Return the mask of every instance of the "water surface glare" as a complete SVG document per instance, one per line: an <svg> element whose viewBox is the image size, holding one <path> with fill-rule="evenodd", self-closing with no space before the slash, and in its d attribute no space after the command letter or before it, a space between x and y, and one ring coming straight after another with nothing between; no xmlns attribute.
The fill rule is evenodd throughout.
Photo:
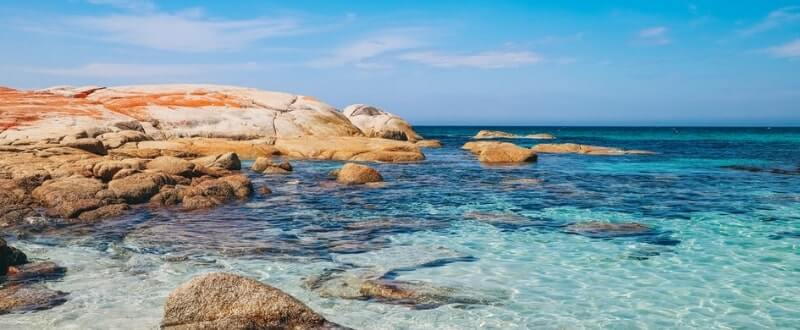
<svg viewBox="0 0 800 330"><path fill-rule="evenodd" d="M780 128L601 128L509 127L495 128L520 134L551 133L559 138L554 143L568 142L657 151L657 155L612 157L540 154L538 163L518 166L484 166L460 147L482 127L419 127L425 138L441 139L445 148L425 150L427 160L415 164L374 164L388 181L380 187L345 187L332 182L327 174L341 162L293 161L295 171L289 175L262 176L249 172L256 185L267 184L275 193L207 211L190 213L142 208L130 216L89 227L67 227L28 234L10 242L35 259L51 259L69 268L66 276L46 286L70 293L65 304L42 312L0 315L0 329L158 329L166 295L181 283L208 271L227 271L249 276L288 292L335 322L358 329L527 329L797 328L800 316L800 175L738 170L729 166L792 170L800 166L800 129ZM461 299L424 308L365 299L346 299L323 295L309 288L307 280L334 270L342 274L367 274L454 290ZM581 235L570 231L570 225L594 221L644 224L649 230L628 235ZM541 141L525 139L507 140L527 147Z"/></svg>

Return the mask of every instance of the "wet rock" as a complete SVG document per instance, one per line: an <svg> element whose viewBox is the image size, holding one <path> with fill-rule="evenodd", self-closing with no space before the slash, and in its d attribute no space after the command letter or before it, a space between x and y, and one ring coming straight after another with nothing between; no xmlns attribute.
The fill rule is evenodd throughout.
<svg viewBox="0 0 800 330"><path fill-rule="evenodd" d="M162 156L154 159L147 163L146 168L152 170L159 171L167 174L188 177L193 176L195 167L195 164L189 161L180 158L169 156Z"/></svg>
<svg viewBox="0 0 800 330"><path fill-rule="evenodd" d="M22 252L14 247L8 246L6 241L0 238L0 275L6 275L9 267L14 266L22 265L28 263L27 256Z"/></svg>
<svg viewBox="0 0 800 330"><path fill-rule="evenodd" d="M15 266L10 267L7 276L8 281L12 283L26 282L58 279L66 273L67 269L53 262L45 261L47 262L38 262Z"/></svg>
<svg viewBox="0 0 800 330"><path fill-rule="evenodd" d="M341 183L348 184L363 184L375 182L382 182L384 177L376 170L370 167L363 165L352 163L348 163L336 172L336 180Z"/></svg>
<svg viewBox="0 0 800 330"><path fill-rule="evenodd" d="M183 196L182 205L184 209L190 210L210 208L237 199L243 199L248 197L252 192L252 184L246 176L242 175L233 175L214 179L210 179L200 180L198 183L186 188L182 193Z"/></svg>
<svg viewBox="0 0 800 330"><path fill-rule="evenodd" d="M149 201L151 197L158 193L162 186L175 184L175 180L171 177L165 174L161 173L144 172L135 174L120 179L112 180L108 185L110 190L116 197L124 200L128 203L136 204Z"/></svg>
<svg viewBox="0 0 800 330"><path fill-rule="evenodd" d="M49 289L42 285L37 284L35 285L11 284L0 288L0 314L36 311L49 309L64 303L68 294L64 292Z"/></svg>
<svg viewBox="0 0 800 330"><path fill-rule="evenodd" d="M565 228L565 232L572 234L576 234L593 238L607 238L646 235L650 235L655 233L654 229L646 225L638 223L611 223L594 221L590 222L578 223L570 225Z"/></svg>
<svg viewBox="0 0 800 330"><path fill-rule="evenodd" d="M162 329L341 329L342 327L330 322L296 299L275 288L251 279L236 275L224 273L210 273L195 278L175 289L168 297L165 304Z"/></svg>
<svg viewBox="0 0 800 330"><path fill-rule="evenodd" d="M420 140L415 142L415 145L421 148L440 148L442 147L442 143L438 140L427 139L425 140Z"/></svg>
<svg viewBox="0 0 800 330"><path fill-rule="evenodd" d="M106 201L95 196L105 188L102 182L96 179L74 176L47 181L32 192L33 197L40 201L43 205L47 207L49 214L56 215L65 218L73 218L86 211L93 210L105 205Z"/></svg>
<svg viewBox="0 0 800 330"><path fill-rule="evenodd" d="M480 141L478 142L468 142L461 148L469 151L477 156L479 161L483 163L496 164L507 164L514 163L535 162L537 159L537 153L529 149L520 147L514 144L506 142Z"/></svg>
<svg viewBox="0 0 800 330"><path fill-rule="evenodd" d="M61 144L65 146L82 150L95 154L100 155L106 155L107 151L105 147L102 142L96 139L92 138L81 138L77 139L66 139L61 141Z"/></svg>
<svg viewBox="0 0 800 330"><path fill-rule="evenodd" d="M210 168L219 168L227 170L241 170L241 163L237 153L230 152L221 154L209 156L198 158L191 161L197 165L198 165Z"/></svg>
<svg viewBox="0 0 800 330"><path fill-rule="evenodd" d="M555 136L545 133L533 134L523 135L519 135L501 131L489 130L481 130L472 138L477 139L485 139L508 138L517 138L540 139L555 139Z"/></svg>
<svg viewBox="0 0 800 330"><path fill-rule="evenodd" d="M132 208L126 204L112 204L110 205L103 206L93 210L84 212L79 215L78 219L84 222L88 222L111 218L118 217L124 214Z"/></svg>
<svg viewBox="0 0 800 330"><path fill-rule="evenodd" d="M266 157L258 157L251 166L251 170L267 174L283 174L291 172L293 169L292 165L289 162L273 163L271 159Z"/></svg>
<svg viewBox="0 0 800 330"><path fill-rule="evenodd" d="M531 148L533 151L541 153L554 153L559 154L570 153L592 155L612 156L625 155L643 155L654 154L654 152L641 150L625 150L616 148L587 145L568 143L562 144L538 144Z"/></svg>

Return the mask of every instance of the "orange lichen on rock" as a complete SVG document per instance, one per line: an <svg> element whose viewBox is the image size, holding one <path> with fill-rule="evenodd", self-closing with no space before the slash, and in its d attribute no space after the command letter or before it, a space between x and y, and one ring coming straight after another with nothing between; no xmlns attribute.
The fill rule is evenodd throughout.
<svg viewBox="0 0 800 330"><path fill-rule="evenodd" d="M139 120L148 120L149 117L146 111L147 107L152 106L191 108L213 107L242 108L247 106L246 102L233 96L218 92L208 92L200 90L196 90L188 93L148 93L124 95L98 99L102 104L111 111L132 117Z"/></svg>
<svg viewBox="0 0 800 330"><path fill-rule="evenodd" d="M81 116L95 118L102 118L102 112L96 107L92 107L97 104L85 99L68 97L50 93L21 91L7 88L2 88L0 91L0 130L5 130L16 127L23 126L33 123L45 117L58 116Z"/></svg>

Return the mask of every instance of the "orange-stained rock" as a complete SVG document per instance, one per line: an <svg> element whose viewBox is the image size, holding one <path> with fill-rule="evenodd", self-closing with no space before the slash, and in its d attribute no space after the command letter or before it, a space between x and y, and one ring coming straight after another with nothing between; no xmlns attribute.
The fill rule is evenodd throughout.
<svg viewBox="0 0 800 330"><path fill-rule="evenodd" d="M533 162L537 161L537 156L535 152L529 149L520 147L514 144L506 142L482 141L477 142L468 142L461 148L469 151L477 156L479 161L483 163L497 164Z"/></svg>
<svg viewBox="0 0 800 330"><path fill-rule="evenodd" d="M348 163L336 172L336 178L338 182L346 184L363 184L383 181L382 175L376 170L370 167L363 165L352 163Z"/></svg>

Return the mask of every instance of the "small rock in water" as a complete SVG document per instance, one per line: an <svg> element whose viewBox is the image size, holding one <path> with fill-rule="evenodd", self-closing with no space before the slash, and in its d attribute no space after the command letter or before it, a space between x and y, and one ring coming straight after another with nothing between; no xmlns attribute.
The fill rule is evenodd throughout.
<svg viewBox="0 0 800 330"><path fill-rule="evenodd" d="M32 285L12 284L0 288L0 314L19 312L25 312L49 309L64 303L68 294L64 292L49 289L42 285L38 284Z"/></svg>
<svg viewBox="0 0 800 330"><path fill-rule="evenodd" d="M218 168L226 170L241 170L241 163L239 158L237 154L233 152L228 152L221 154L209 156L198 158L191 161L197 165L212 168Z"/></svg>
<svg viewBox="0 0 800 330"><path fill-rule="evenodd" d="M9 269L9 267L22 265L28 263L27 256L21 251L13 247L7 245L6 241L0 238L0 275L5 275Z"/></svg>
<svg viewBox="0 0 800 330"><path fill-rule="evenodd" d="M293 171L293 167L289 162L273 163L271 159L266 157L258 157L250 168L254 171L259 172L266 174L284 174Z"/></svg>
<svg viewBox="0 0 800 330"><path fill-rule="evenodd" d="M162 325L162 329L346 329L336 324L330 322L293 297L275 288L251 279L227 273L210 273L195 278L172 291L166 300Z"/></svg>
<svg viewBox="0 0 800 330"><path fill-rule="evenodd" d="M30 281L53 280L63 276L67 270L65 267L60 266L53 262L45 261L47 262L41 262L29 263L22 265L9 267L9 270L7 276L9 281L13 282Z"/></svg>
<svg viewBox="0 0 800 330"><path fill-rule="evenodd" d="M346 184L363 184L377 182L381 182L384 180L381 174L376 170L370 167L363 165L352 163L347 163L335 173L338 182Z"/></svg>
<svg viewBox="0 0 800 330"><path fill-rule="evenodd" d="M468 142L461 147L476 155L480 162L490 164L508 164L532 162L537 162L537 153L529 149L518 146L512 143L505 142L483 141Z"/></svg>

